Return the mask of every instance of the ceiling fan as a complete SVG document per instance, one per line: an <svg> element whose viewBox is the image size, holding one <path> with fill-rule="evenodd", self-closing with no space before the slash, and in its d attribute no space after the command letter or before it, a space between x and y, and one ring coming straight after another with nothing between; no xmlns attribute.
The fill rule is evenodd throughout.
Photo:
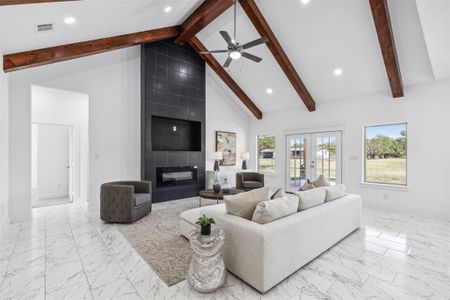
<svg viewBox="0 0 450 300"><path fill-rule="evenodd" d="M200 54L223 53L228 53L228 57L226 61L223 66L225 68L229 67L229 66L233 60L237 60L243 57L255 62L258 63L262 61L262 58L251 54L243 50L245 50L268 42L268 37L262 37L260 38L242 45L236 41L236 20L237 0L235 0L234 7L234 31L233 40L230 36L227 31L220 31L221 36L222 36L228 45L228 49L224 50L214 50L210 51L200 52Z"/></svg>

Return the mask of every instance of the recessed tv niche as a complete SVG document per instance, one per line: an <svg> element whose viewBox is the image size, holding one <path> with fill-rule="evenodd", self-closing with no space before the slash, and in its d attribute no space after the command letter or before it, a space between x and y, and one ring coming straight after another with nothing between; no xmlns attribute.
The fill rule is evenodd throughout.
<svg viewBox="0 0 450 300"><path fill-rule="evenodd" d="M152 151L201 151L201 122L169 118L156 116L152 116L152 124L151 128L152 136Z"/></svg>

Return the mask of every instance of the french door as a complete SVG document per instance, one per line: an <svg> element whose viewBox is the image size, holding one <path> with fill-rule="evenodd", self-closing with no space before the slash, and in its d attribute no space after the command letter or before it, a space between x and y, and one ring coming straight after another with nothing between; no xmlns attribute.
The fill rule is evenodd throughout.
<svg viewBox="0 0 450 300"><path fill-rule="evenodd" d="M332 185L341 183L342 163L342 131L335 131L333 132L327 132L286 136L286 191L296 191L309 179L313 181L322 174Z"/></svg>

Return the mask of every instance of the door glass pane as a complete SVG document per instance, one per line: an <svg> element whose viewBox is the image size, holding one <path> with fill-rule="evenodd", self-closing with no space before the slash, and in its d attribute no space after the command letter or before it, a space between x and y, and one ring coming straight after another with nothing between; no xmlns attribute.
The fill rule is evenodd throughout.
<svg viewBox="0 0 450 300"><path fill-rule="evenodd" d="M336 136L320 136L316 138L315 171L316 178L322 175L332 184L336 184Z"/></svg>
<svg viewBox="0 0 450 300"><path fill-rule="evenodd" d="M290 169L289 176L289 181L290 187L298 189L305 183L306 179L306 171L305 167L306 157L306 139L297 137L295 138L290 138L289 143L289 165Z"/></svg>

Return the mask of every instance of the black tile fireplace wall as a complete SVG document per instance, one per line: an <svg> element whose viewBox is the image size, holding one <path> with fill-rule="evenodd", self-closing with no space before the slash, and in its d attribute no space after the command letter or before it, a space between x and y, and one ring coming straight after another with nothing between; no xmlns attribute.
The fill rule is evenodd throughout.
<svg viewBox="0 0 450 300"><path fill-rule="evenodd" d="M189 45L177 45L171 40L167 40L141 46L141 87L142 91L141 110L141 175L143 179L152 181L153 195L153 202L158 202L194 196L198 195L198 191L204 188L205 180L205 63ZM201 122L201 151L152 151L152 133L151 126L152 116L159 116ZM157 177L156 167L185 167L187 166L197 166L197 184L166 187L156 187Z"/></svg>

